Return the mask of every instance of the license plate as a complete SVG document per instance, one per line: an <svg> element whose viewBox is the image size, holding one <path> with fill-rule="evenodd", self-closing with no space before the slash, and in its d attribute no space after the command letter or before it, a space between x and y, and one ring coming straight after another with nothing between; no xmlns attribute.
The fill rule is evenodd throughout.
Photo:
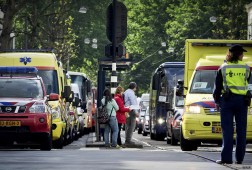
<svg viewBox="0 0 252 170"><path fill-rule="evenodd" d="M212 129L212 133L222 133L222 130L220 126L213 126Z"/></svg>
<svg viewBox="0 0 252 170"><path fill-rule="evenodd" d="M222 133L222 130L220 126L213 126L212 129L212 133ZM234 127L234 133L236 133L236 127Z"/></svg>
<svg viewBox="0 0 252 170"><path fill-rule="evenodd" d="M21 121L0 121L0 125L1 127L6 126L21 126Z"/></svg>

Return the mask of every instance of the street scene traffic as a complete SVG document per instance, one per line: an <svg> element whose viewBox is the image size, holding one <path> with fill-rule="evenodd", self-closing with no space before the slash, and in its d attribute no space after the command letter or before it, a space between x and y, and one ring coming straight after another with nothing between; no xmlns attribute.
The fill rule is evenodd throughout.
<svg viewBox="0 0 252 170"><path fill-rule="evenodd" d="M149 0L143 1L121 0L58 0L52 1L0 0L0 170L31 169L99 169L104 170L116 169L148 170L159 169L193 169L197 170L206 169L252 169L252 37L252 3L248 0L239 0L235 2L212 0L206 2L202 0L193 1L187 0L176 2L172 0Z"/></svg>

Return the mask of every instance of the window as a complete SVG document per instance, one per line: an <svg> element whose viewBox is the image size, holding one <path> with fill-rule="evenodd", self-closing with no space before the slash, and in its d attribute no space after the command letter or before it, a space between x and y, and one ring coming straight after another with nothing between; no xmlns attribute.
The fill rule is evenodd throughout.
<svg viewBox="0 0 252 170"><path fill-rule="evenodd" d="M214 84L216 76L217 71L215 70L199 70L195 73L190 89L190 93L199 93L212 94L213 92Z"/></svg>
<svg viewBox="0 0 252 170"><path fill-rule="evenodd" d="M0 79L0 97L20 98L43 98L43 92L40 80L28 79L18 79L12 78L10 79Z"/></svg>

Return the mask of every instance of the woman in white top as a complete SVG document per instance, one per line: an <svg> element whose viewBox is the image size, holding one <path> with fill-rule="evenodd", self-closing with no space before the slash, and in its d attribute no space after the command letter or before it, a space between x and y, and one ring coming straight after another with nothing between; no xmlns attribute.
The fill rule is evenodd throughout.
<svg viewBox="0 0 252 170"><path fill-rule="evenodd" d="M107 111L108 114L111 115L110 118L110 120L108 124L105 124L105 129L104 133L105 145L106 147L110 147L109 140L109 133L112 129L112 143L111 147L117 148L121 148L119 147L121 146L117 145L118 130L118 124L116 116L116 111L120 109L119 108L115 100L113 99L109 89L105 89L103 94L105 95L101 101L102 105L106 105Z"/></svg>

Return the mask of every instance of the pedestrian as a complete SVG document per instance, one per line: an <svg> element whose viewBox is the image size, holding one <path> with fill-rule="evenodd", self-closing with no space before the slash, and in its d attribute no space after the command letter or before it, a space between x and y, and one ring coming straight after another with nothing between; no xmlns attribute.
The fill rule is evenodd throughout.
<svg viewBox="0 0 252 170"><path fill-rule="evenodd" d="M221 160L217 160L216 163L221 164L232 164L233 161L232 157L233 145L234 125L233 121L235 117L236 133L236 145L235 156L237 164L242 164L245 155L246 147L246 138L247 116L248 107L250 104L251 97L248 87L248 83L250 76L250 67L242 61L243 57L243 52L248 52L240 45L234 45L230 47L226 57L226 61L218 70L215 82L215 87L213 95L216 105L216 109L220 111L220 115L222 132L222 143Z"/></svg>
<svg viewBox="0 0 252 170"><path fill-rule="evenodd" d="M139 115L138 110L137 110L134 109L129 112L129 116L126 116L125 134L126 139L125 142L125 146L129 145L133 145L135 144L132 140L133 131L134 131L136 124L136 117L140 116ZM125 105L126 107L130 107L132 105L137 105L137 99L135 95L136 87L137 89L137 84L135 82L131 82L128 87L128 88L124 93L124 97Z"/></svg>
<svg viewBox="0 0 252 170"><path fill-rule="evenodd" d="M113 99L109 89L105 89L103 93L104 95L103 99L101 101L102 105L106 105L107 111L108 114L111 115L109 119L109 123L107 124L105 124L105 129L104 133L105 145L106 147L110 147L109 140L109 134L112 129L112 135L111 133L112 138L112 142L111 147L114 148L121 148L119 147L121 146L117 145L118 127L118 125L116 117L116 112L119 108L115 100Z"/></svg>
<svg viewBox="0 0 252 170"><path fill-rule="evenodd" d="M120 145L121 147L122 143L120 134L122 126L122 125L126 123L126 118L125 114L126 112L130 112L132 110L128 107L125 107L124 102L123 95L124 89L120 86L119 85L116 89L115 93L115 97L114 98L119 107L119 109L116 113L116 117L118 122L118 128L119 128L117 141L118 145Z"/></svg>

